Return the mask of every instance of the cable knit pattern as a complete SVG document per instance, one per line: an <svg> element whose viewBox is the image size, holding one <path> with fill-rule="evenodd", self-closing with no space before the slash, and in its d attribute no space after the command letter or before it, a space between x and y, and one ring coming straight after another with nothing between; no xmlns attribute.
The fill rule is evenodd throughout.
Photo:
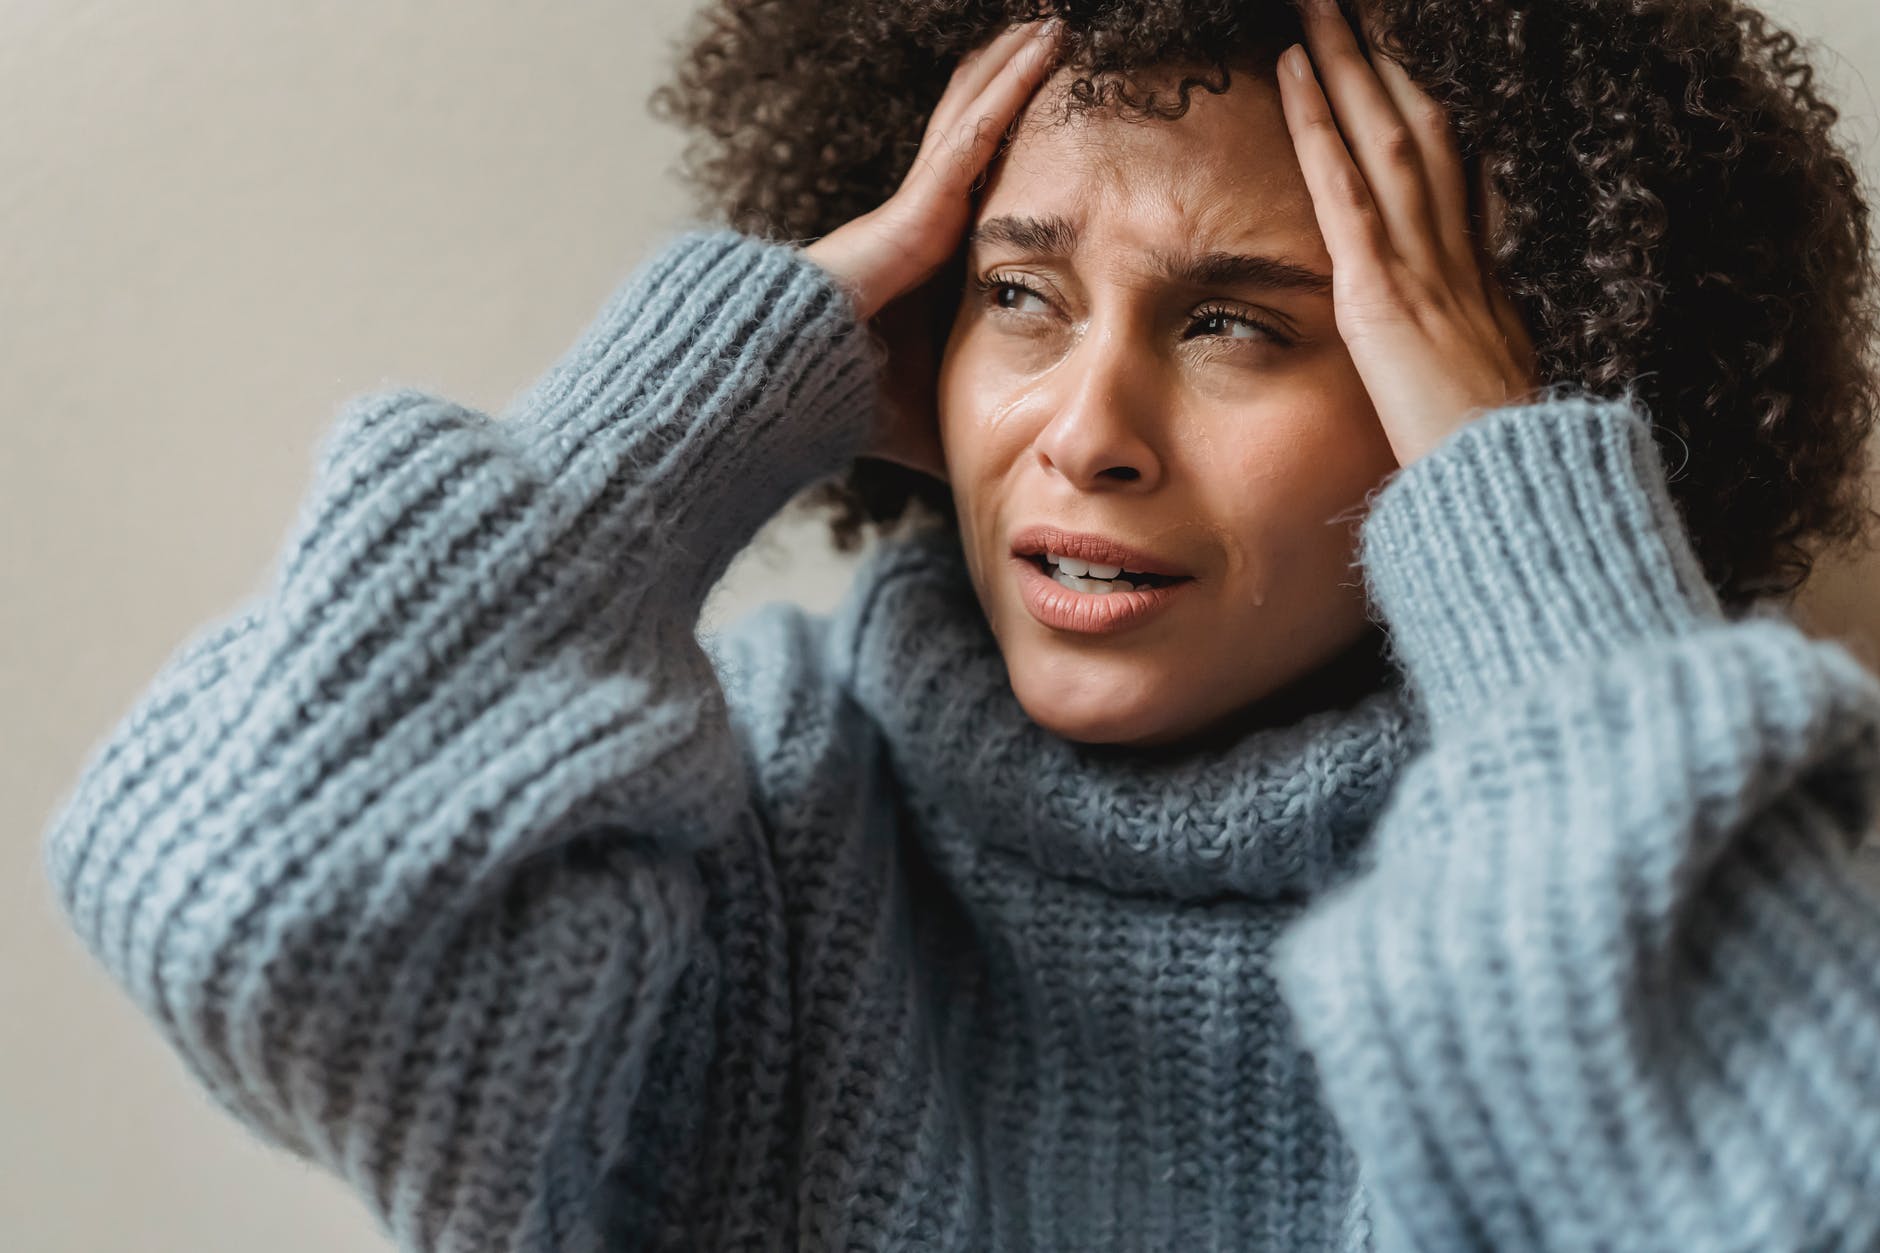
<svg viewBox="0 0 1880 1253"><path fill-rule="evenodd" d="M1390 683L1347 705L1207 748L1148 754L1061 742L1024 717L951 533L914 533L876 547L833 615L775 602L706 638L697 611L729 560L796 490L841 468L864 443L884 362L837 286L793 247L711 229L672 238L626 279L575 345L496 419L410 389L347 405L268 589L182 645L90 759L45 834L49 879L76 931L217 1102L256 1134L345 1178L401 1249L438 1250L1870 1249L1880 1238L1880 905L1847 872L1880 807L1880 682L1773 612L1727 621L1701 578L1637 406L1565 394L1486 413L1382 487L1362 528L1365 575L1398 664Z"/></svg>

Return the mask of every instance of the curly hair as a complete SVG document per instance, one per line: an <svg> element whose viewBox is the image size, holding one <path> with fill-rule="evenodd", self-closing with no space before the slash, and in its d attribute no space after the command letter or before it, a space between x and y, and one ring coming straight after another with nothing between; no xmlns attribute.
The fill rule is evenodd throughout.
<svg viewBox="0 0 1880 1253"><path fill-rule="evenodd" d="M1494 239L1484 241L1490 265L1532 332L1543 377L1604 396L1628 392L1647 408L1677 502L1707 575L1728 607L1798 591L1822 551L1870 537L1866 458L1876 410L1874 259L1864 190L1796 37L1737 0L1365 0L1371 34L1449 114L1472 171L1479 162L1504 211ZM786 241L818 237L886 200L913 161L929 115L958 59L1013 21L1060 14L1075 108L1107 107L1126 117L1181 117L1192 89L1225 91L1236 68L1265 64L1303 34L1290 0L718 0L695 17L672 78L652 93L652 112L689 132L679 174L709 213L748 233ZM865 526L888 527L916 501L952 519L944 484L887 462L857 458L842 475L811 486L804 503L831 506L835 546L853 551ZM1203 68L1167 87L1167 67Z"/></svg>

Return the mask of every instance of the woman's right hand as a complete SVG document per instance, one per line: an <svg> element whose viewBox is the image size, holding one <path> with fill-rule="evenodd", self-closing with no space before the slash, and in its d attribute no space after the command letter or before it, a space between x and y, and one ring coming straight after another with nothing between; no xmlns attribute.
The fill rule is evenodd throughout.
<svg viewBox="0 0 1880 1253"><path fill-rule="evenodd" d="M1019 24L966 55L957 66L931 116L912 167L888 201L806 246L805 255L831 273L853 298L858 320L867 322L889 349L880 423L862 455L895 462L946 479L934 401L935 383L933 293L921 291L958 249L970 218L972 189L1003 142L1008 129L1055 63L1062 23L1053 19Z"/></svg>

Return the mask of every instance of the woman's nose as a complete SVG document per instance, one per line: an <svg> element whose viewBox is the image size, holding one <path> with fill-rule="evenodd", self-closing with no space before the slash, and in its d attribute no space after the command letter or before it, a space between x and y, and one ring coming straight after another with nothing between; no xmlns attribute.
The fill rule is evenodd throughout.
<svg viewBox="0 0 1880 1253"><path fill-rule="evenodd" d="M1054 373L1055 386L1045 400L1051 407L1050 416L1033 441L1033 450L1043 464L1083 491L1126 489L1138 492L1152 490L1163 477L1163 465L1155 444L1157 424L1154 369L1128 348L1119 334L1087 334L1069 356L1059 362Z"/></svg>

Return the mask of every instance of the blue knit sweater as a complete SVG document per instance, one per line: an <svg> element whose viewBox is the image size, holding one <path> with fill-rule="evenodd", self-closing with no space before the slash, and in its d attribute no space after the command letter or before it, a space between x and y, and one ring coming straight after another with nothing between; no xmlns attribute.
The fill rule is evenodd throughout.
<svg viewBox="0 0 1880 1253"><path fill-rule="evenodd" d="M46 832L46 869L73 927L219 1105L267 1141L336 1172L404 1249L1485 1250L1866 1250L1880 1247L1880 903L1848 871L1880 808L1880 685L1849 653L1768 610L1727 616L1700 572L1637 403L1568 393L1487 413L1384 483L1362 524L1362 565L1389 636L1392 681L1345 706L1207 747L1153 757L1059 741L1023 716L951 533L909 534L873 550L836 613L771 604L712 637L697 631L704 595L763 522L806 484L840 470L865 439L883 361L836 286L795 248L710 228L675 235L629 275L569 353L497 418L411 388L358 397L322 446L312 490L264 591L183 644L89 761Z"/></svg>

